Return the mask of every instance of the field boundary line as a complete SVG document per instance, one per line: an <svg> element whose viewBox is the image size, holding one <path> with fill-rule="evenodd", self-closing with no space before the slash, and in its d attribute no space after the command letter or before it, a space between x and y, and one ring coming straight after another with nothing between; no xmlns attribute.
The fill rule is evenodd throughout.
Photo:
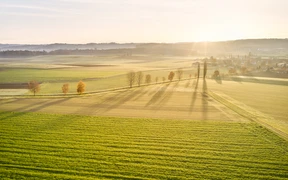
<svg viewBox="0 0 288 180"><path fill-rule="evenodd" d="M269 130L275 133L279 136L288 141L288 134L277 128L273 126L266 122L275 122L274 118L263 113L244 104L230 97L225 94L216 92L209 91L207 94L214 99L227 107L242 116L250 120L259 124Z"/></svg>

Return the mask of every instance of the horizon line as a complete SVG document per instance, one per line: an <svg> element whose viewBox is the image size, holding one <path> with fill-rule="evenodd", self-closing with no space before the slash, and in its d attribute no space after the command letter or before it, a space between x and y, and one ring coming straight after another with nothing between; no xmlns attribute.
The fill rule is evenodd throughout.
<svg viewBox="0 0 288 180"><path fill-rule="evenodd" d="M288 36L287 38L256 38L238 39L223 40L215 41L189 41L171 42L152 42L154 41L148 42L110 42L96 42L78 43L69 43L63 42L45 43L0 43L2 45L50 45L61 44L74 45L78 45L97 44L171 44L190 43L205 43L224 42L234 41L249 40L288 40Z"/></svg>

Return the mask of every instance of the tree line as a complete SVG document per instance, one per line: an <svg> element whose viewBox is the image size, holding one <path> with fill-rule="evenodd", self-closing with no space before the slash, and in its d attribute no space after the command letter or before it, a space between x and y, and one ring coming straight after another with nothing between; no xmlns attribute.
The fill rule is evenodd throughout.
<svg viewBox="0 0 288 180"><path fill-rule="evenodd" d="M130 88L132 88L133 84L135 84L139 86L141 85L143 81L144 75L142 71L134 72L135 71L131 71L127 73L127 81ZM176 75L179 81L182 79L183 75L184 72L182 68L178 68L174 73L174 71L170 71L167 78L171 83ZM152 80L152 78L150 74L146 74L148 75L145 75L145 84L150 84ZM205 60L204 65L203 72L203 76L204 80L206 78L207 70L207 64ZM197 74L194 76L197 78L201 77L200 76L200 63L198 63ZM159 79L160 78L156 76L155 79L155 83L157 84ZM164 82L166 81L166 77L162 77L162 82ZM189 78L192 78L192 76L190 73Z"/></svg>
<svg viewBox="0 0 288 180"><path fill-rule="evenodd" d="M149 73L144 76L144 74L142 71L134 72L135 71L131 71L127 73L127 78L129 87L132 88L135 83L139 88L143 82L145 76L145 84L150 84L152 81L152 77ZM172 71L169 72L167 79L171 82L172 82L176 74L179 82L182 78L184 72L182 68L177 68L176 72ZM32 92L35 97L36 93L40 92L40 83L36 81L30 81L27 86L30 92ZM76 90L79 95L80 93L80 95L84 93L86 88L86 85L82 80L78 82ZM64 83L62 87L62 93L66 95L69 91L69 85L68 83ZM207 64L205 60L204 64L203 73L203 79L207 78L206 77L207 71ZM197 74L195 74L196 78L199 79L200 75L200 63L198 63ZM157 84L160 78L156 76L155 79L155 83ZM162 77L162 82L166 82L166 77ZM190 73L189 77L191 80L192 76ZM219 76L219 71L218 74Z"/></svg>
<svg viewBox="0 0 288 180"><path fill-rule="evenodd" d="M36 93L39 93L41 89L40 83L36 81L33 80L33 81L28 82L28 86L27 86L29 91L34 94L35 97ZM86 88L86 84L81 80L82 81L79 81L77 85L76 90L78 94L82 94L84 93ZM69 92L70 88L68 83L64 83L62 87L62 93L66 95Z"/></svg>

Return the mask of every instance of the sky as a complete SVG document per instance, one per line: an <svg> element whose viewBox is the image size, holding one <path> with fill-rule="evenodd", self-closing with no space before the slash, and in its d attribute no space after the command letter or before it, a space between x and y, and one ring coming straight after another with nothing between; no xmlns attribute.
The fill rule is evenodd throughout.
<svg viewBox="0 0 288 180"><path fill-rule="evenodd" d="M275 38L288 38L288 0L44 0L0 0L0 43L36 44L59 43L89 43L93 42L98 43L115 42L119 43L164 42L170 43L183 42L208 41L220 41L240 39Z"/></svg>

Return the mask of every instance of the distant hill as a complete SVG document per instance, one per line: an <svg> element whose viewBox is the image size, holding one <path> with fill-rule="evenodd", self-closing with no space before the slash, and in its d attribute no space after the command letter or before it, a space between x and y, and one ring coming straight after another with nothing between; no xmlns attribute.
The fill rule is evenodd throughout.
<svg viewBox="0 0 288 180"><path fill-rule="evenodd" d="M212 55L216 56L225 55L246 55L250 52L255 55L280 56L288 56L288 39L249 39L245 40L224 41L218 42L193 42L169 44L160 44L154 43L137 45L137 48L141 48L150 49L151 51L162 50L163 53L169 49L174 51L178 49L180 51L185 54L189 54L189 52L194 54L201 55Z"/></svg>
<svg viewBox="0 0 288 180"><path fill-rule="evenodd" d="M21 44L0 44L0 51L7 51L11 50L24 51L26 50L31 51L46 51L48 52L58 50L79 50L96 49L100 50L115 49L131 48L135 48L135 44L131 43L122 44L114 43L99 43L77 44L70 44L60 43L57 43L53 44L41 44L37 45Z"/></svg>
<svg viewBox="0 0 288 180"><path fill-rule="evenodd" d="M251 52L253 55L266 56L288 56L288 39L247 39L245 40L222 41L218 42L196 42L174 43L127 43L123 44L113 43L100 43L78 44L64 44L58 43L54 44L32 45L8 44L0 44L0 52L6 52L6 56L10 56L11 51L45 51L42 55L49 54L91 54L128 53L134 53L158 55L180 55L189 56L193 55L202 56L218 56L225 55L223 56L232 55L246 55ZM40 53L34 53L36 55ZM22 52L18 53L21 54Z"/></svg>

